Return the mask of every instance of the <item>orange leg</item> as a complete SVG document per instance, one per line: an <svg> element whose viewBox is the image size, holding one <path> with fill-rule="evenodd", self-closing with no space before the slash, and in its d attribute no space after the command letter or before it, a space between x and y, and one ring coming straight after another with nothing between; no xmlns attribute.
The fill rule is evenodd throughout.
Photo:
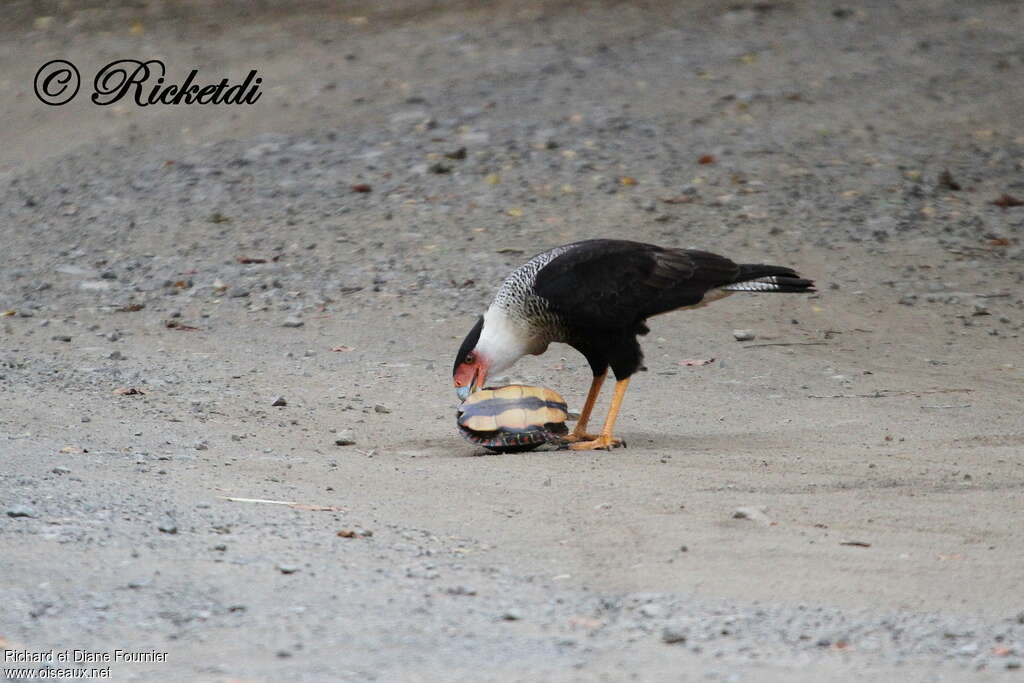
<svg viewBox="0 0 1024 683"><path fill-rule="evenodd" d="M591 450L602 449L609 450L614 447L625 446L624 442L612 436L613 428L629 383L629 378L617 381L608 414L600 436L595 439L587 441L580 441L570 444L570 448L574 450Z"/></svg>
<svg viewBox="0 0 1024 683"><path fill-rule="evenodd" d="M565 441L571 442L586 441L594 440L599 437L588 434L586 430L592 411L600 392L607 374L606 370L603 374L594 376L584 405L580 413L580 416L572 433L565 437Z"/></svg>

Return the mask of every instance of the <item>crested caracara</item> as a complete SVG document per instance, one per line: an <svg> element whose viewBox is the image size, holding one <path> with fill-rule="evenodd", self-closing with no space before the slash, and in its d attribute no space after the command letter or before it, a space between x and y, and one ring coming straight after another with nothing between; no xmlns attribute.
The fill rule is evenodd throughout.
<svg viewBox="0 0 1024 683"><path fill-rule="evenodd" d="M541 355L552 342L566 343L582 353L592 369L593 379L577 425L568 437L574 450L605 449L622 444L611 433L632 373L642 368L643 355L636 336L648 333L647 318L671 311L702 306L736 292L813 292L813 281L801 278L788 267L754 264L737 264L722 256L698 250L667 248L625 240L593 239L560 246L537 255L507 276L486 312L477 321L458 351L453 370L455 388L461 399L485 385L487 375L503 371L525 354ZM593 436L585 430L609 367L617 380L611 405L601 433Z"/></svg>

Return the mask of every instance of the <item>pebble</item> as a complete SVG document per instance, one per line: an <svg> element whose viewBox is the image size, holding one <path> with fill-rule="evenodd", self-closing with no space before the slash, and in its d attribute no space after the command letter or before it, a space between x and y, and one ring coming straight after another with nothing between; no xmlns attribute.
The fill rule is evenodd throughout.
<svg viewBox="0 0 1024 683"><path fill-rule="evenodd" d="M282 396L276 396L272 401L271 406L278 407L282 407L287 405L287 400Z"/></svg>
<svg viewBox="0 0 1024 683"><path fill-rule="evenodd" d="M523 619L523 615L521 611L517 609L514 608L507 610L501 615L501 619L505 621L517 621Z"/></svg>
<svg viewBox="0 0 1024 683"><path fill-rule="evenodd" d="M756 337L755 333L749 330L734 330L733 332L734 338L738 341L749 341L755 339Z"/></svg>
<svg viewBox="0 0 1024 683"><path fill-rule="evenodd" d="M639 610L640 614L649 618L654 618L662 616L664 613L664 608L659 605L653 604L646 604L641 606Z"/></svg>
<svg viewBox="0 0 1024 683"><path fill-rule="evenodd" d="M662 632L661 638L663 642L668 644L679 643L686 643L688 636L688 631L685 627L676 625L665 626Z"/></svg>
<svg viewBox="0 0 1024 683"><path fill-rule="evenodd" d="M335 445L342 446L353 445L356 443L353 430L349 429L343 429L337 436L334 441Z"/></svg>
<svg viewBox="0 0 1024 683"><path fill-rule="evenodd" d="M194 445L194 449L199 451L208 450L209 446L208 447L208 442L204 440L199 440Z"/></svg>
<svg viewBox="0 0 1024 683"><path fill-rule="evenodd" d="M298 328L304 326L304 321L300 318L296 316L288 316L282 324L283 327L290 328Z"/></svg>
<svg viewBox="0 0 1024 683"><path fill-rule="evenodd" d="M125 359L125 356L119 351L113 351L108 355L108 359L117 361Z"/></svg>
<svg viewBox="0 0 1024 683"><path fill-rule="evenodd" d="M300 567L296 565L292 564L284 563L277 563L276 568L283 574L289 575L296 573L300 571Z"/></svg>
<svg viewBox="0 0 1024 683"><path fill-rule="evenodd" d="M31 518L36 516L34 509L26 505L20 504L15 504L6 509L6 514L8 517L15 518L24 517Z"/></svg>
<svg viewBox="0 0 1024 683"><path fill-rule="evenodd" d="M54 335L52 338L53 341L67 342L71 342L73 338L69 335Z"/></svg>
<svg viewBox="0 0 1024 683"><path fill-rule="evenodd" d="M764 508L751 506L744 506L736 509L733 514L733 519L745 519L757 522L763 525L767 526L771 524L771 520L766 514Z"/></svg>
<svg viewBox="0 0 1024 683"><path fill-rule="evenodd" d="M383 404L378 403L374 405L374 412L382 414L387 414L391 412L391 410Z"/></svg>
<svg viewBox="0 0 1024 683"><path fill-rule="evenodd" d="M178 527L172 522L166 522L158 525L158 530L163 533L173 535L178 533Z"/></svg>

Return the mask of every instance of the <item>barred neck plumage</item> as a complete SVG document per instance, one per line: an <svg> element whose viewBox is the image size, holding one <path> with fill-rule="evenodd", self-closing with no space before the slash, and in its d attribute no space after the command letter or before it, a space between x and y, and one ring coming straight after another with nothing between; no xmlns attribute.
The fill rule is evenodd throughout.
<svg viewBox="0 0 1024 683"><path fill-rule="evenodd" d="M504 281L496 294L490 307L502 310L508 317L522 322L538 331L547 331L558 322L552 314L546 301L535 294L534 283L538 272L545 266L560 255L571 249L574 245L570 244L558 247L539 254L512 272Z"/></svg>

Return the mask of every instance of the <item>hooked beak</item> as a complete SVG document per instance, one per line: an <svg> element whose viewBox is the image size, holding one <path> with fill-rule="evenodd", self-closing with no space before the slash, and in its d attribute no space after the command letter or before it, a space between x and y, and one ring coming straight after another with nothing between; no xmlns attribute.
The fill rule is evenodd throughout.
<svg viewBox="0 0 1024 683"><path fill-rule="evenodd" d="M482 388L486 380L486 370L482 367L477 366L473 368L473 374L471 380L465 385L456 387L456 392L460 400L464 401L474 392Z"/></svg>

